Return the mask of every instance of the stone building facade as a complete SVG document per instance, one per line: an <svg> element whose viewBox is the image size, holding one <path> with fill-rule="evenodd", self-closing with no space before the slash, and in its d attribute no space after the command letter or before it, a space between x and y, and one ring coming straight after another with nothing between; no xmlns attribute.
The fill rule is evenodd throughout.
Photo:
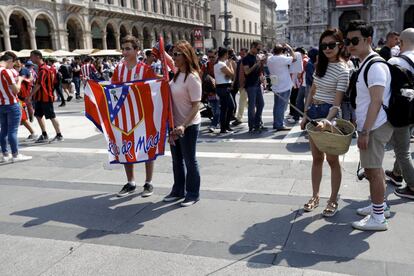
<svg viewBox="0 0 414 276"><path fill-rule="evenodd" d="M262 34L261 32L262 37L261 39L264 44L265 48L271 49L276 43L277 18L276 13L276 9L277 5L275 0L261 0L261 15L262 23L261 21Z"/></svg>
<svg viewBox="0 0 414 276"><path fill-rule="evenodd" d="M255 40L261 40L262 36L261 23L261 4L259 0L211 0L211 21L212 27L213 47L216 48L223 45L225 36L224 15L224 1L227 1L228 9L231 17L228 24L229 28L230 47L234 48L238 52L242 47L249 48L250 43Z"/></svg>
<svg viewBox="0 0 414 276"><path fill-rule="evenodd" d="M328 27L332 26L344 29L350 20L357 19L362 19L372 24L375 30L373 40L376 45L380 38L384 38L389 31L401 31L405 28L410 27L414 27L414 0L330 0L289 0L289 19L288 28L290 43L297 46L303 46L308 47L317 45L321 33Z"/></svg>
<svg viewBox="0 0 414 276"><path fill-rule="evenodd" d="M194 41L194 29L201 29L208 37L211 26L210 21L210 0L55 0L51 1L41 0L0 0L0 51L6 50L37 49L61 49L66 50L95 48L104 49L120 49L120 39L127 34L132 34L139 39L143 48L151 48L156 38L162 35L167 43L173 43L180 39L185 39L189 41Z"/></svg>

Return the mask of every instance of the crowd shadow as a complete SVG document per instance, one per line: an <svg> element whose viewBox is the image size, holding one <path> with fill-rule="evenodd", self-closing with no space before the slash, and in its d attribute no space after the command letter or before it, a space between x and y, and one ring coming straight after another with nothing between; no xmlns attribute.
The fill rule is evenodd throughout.
<svg viewBox="0 0 414 276"><path fill-rule="evenodd" d="M351 261L370 248L369 243L365 240L374 233L372 232L355 231L350 224L354 220L360 219L360 217L355 215L353 210L345 210L348 208L344 208L332 218L325 218L320 214L314 214L304 213L302 209L298 209L289 214L271 219L265 222L257 223L245 230L242 239L230 246L229 252L234 255L249 254L249 257L244 259L249 267L257 268L256 263L263 263L263 260L273 259L272 263L267 263L268 266L275 265L287 265L291 267L304 268L313 266L321 262L346 263ZM274 239L268 239L265 241L262 239L254 239L258 232L272 232L276 225L287 224L290 229L287 235L280 233L273 233Z"/></svg>
<svg viewBox="0 0 414 276"><path fill-rule="evenodd" d="M180 208L178 204L167 204L163 202L149 202L149 201L133 204L126 204L142 194L137 193L126 197L118 198L111 194L95 194L66 200L47 205L14 212L9 215L33 218L22 225L25 229L45 224L54 225L61 223L65 224L64 226L72 225L77 226L84 230L75 236L80 240L97 238L112 234L123 233L131 233L139 230L144 226L145 222L150 221L176 209Z"/></svg>

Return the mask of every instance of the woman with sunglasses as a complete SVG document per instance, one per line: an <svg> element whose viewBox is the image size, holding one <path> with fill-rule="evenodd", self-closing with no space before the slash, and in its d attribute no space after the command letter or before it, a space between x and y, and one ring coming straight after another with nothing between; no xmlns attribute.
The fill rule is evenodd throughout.
<svg viewBox="0 0 414 276"><path fill-rule="evenodd" d="M314 81L305 105L306 115L301 124L302 129L305 129L306 117L313 119L318 119L322 118L330 121L336 117L340 116L341 110L340 106L349 81L349 70L346 64L341 58L343 35L338 29L328 29L322 33L319 42L319 56L314 75ZM313 195L309 202L304 205L304 210L309 212L314 210L319 204L319 192L322 175L322 171L325 154L318 149L310 137L309 140L313 158L311 174ZM325 216L330 217L336 214L338 207L337 199L342 177L339 156L326 154L326 159L331 169L331 194L326 207L322 213ZM322 129L327 126L325 122L319 122L318 128Z"/></svg>
<svg viewBox="0 0 414 276"><path fill-rule="evenodd" d="M183 207L192 205L199 200L200 180L200 176L196 154L196 145L200 127L201 119L199 109L202 93L201 79L199 74L200 70L197 56L191 45L186 41L178 41L174 47L173 58L177 71L170 84L173 106L173 113L175 128L170 133L170 143L173 165L174 182L171 193L162 200L165 202L170 202L185 198L181 205Z"/></svg>

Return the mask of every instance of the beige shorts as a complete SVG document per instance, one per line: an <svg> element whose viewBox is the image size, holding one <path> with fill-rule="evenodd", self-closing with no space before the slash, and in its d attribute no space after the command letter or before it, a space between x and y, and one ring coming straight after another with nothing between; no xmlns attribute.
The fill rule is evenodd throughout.
<svg viewBox="0 0 414 276"><path fill-rule="evenodd" d="M391 138L393 133L393 128L392 126L388 121L378 128L370 132L369 135L368 150L360 150L360 159L362 168L382 168L382 164L384 156L386 143L388 143Z"/></svg>

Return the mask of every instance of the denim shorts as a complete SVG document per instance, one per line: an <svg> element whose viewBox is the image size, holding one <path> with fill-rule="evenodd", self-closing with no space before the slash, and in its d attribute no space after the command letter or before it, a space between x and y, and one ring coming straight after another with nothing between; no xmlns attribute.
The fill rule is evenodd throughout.
<svg viewBox="0 0 414 276"><path fill-rule="evenodd" d="M309 118L313 119L326 118L329 113L329 109L333 106L332 104L324 103L322 104L311 104L308 109L306 114Z"/></svg>

